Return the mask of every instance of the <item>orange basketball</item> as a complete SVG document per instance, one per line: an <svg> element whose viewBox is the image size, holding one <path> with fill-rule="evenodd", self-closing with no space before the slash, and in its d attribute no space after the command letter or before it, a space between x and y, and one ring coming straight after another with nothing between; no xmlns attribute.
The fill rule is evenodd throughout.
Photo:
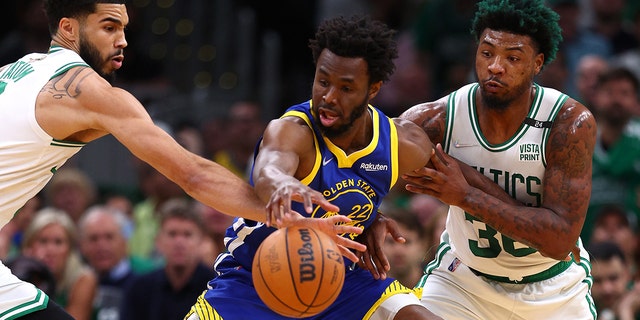
<svg viewBox="0 0 640 320"><path fill-rule="evenodd" d="M342 256L336 244L329 235L311 228L299 227L289 227L279 229L266 238L258 249L253 261L252 271L253 283L258 294L264 303L275 312L286 317L301 318L316 315L324 310L335 301L343 286L345 275L345 268Z"/></svg>

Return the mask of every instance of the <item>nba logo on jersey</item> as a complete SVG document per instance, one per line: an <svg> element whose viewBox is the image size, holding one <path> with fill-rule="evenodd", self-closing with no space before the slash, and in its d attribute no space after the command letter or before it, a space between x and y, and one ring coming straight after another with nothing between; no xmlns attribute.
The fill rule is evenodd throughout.
<svg viewBox="0 0 640 320"><path fill-rule="evenodd" d="M454 258L454 259L448 267L448 270L452 272L454 272L460 264L461 262L458 258Z"/></svg>

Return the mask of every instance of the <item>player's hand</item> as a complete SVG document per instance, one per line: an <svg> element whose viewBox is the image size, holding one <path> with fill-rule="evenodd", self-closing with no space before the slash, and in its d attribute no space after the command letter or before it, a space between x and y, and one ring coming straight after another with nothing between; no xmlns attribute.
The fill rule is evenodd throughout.
<svg viewBox="0 0 640 320"><path fill-rule="evenodd" d="M417 169L410 173L403 174L402 178L409 182L406 186L406 189L412 192L430 195L449 205L456 205L462 202L466 196L470 187L457 161L443 151L441 144L437 144L431 157L430 162L434 168L426 167Z"/></svg>
<svg viewBox="0 0 640 320"><path fill-rule="evenodd" d="M269 201L266 206L266 225L270 226L274 224L279 225L283 219L293 212L291 209L291 202L294 201L303 203L306 213L311 214L313 210L313 204L319 205L323 209L328 212L339 212L339 208L327 201L321 193L310 188L298 182L281 185L271 196Z"/></svg>
<svg viewBox="0 0 640 320"><path fill-rule="evenodd" d="M338 246L343 256L354 262L358 262L359 261L358 257L350 249L356 250L357 252L361 252L367 249L364 244L351 240L342 236L342 234L361 234L363 229L350 225L346 225L351 222L351 219L342 215L336 215L325 218L306 218L296 212L292 212L283 219L279 227L294 226L292 225L308 227L315 229L330 235L331 237Z"/></svg>
<svg viewBox="0 0 640 320"><path fill-rule="evenodd" d="M390 234L394 240L399 243L405 243L406 239L401 234L397 224L394 220L387 217L378 212L377 216L372 224L359 238L360 241L366 244L366 251L357 254L360 258L357 262L358 266L369 271L375 279L386 279L387 273L390 269L390 265L386 256L383 251L383 246L387 234Z"/></svg>

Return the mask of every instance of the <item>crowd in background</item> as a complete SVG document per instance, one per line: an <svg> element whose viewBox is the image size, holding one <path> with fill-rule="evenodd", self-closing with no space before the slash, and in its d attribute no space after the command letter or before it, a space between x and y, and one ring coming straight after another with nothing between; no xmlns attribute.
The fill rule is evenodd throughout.
<svg viewBox="0 0 640 320"><path fill-rule="evenodd" d="M190 150L217 162L249 180L253 150L267 122L290 105L309 99L313 67L307 43L318 21L328 16L366 11L396 29L399 52L395 73L376 98L375 105L394 117L412 105L438 98L473 80L474 41L469 32L476 0L392 0L239 1L209 0L208 10L227 10L240 35L249 35L252 41L245 43L232 31L229 36L180 46L181 36L189 36L189 21L195 24L193 2L138 0L129 4L132 23L128 32L130 47L125 50L126 60L117 81L143 101L158 124ZM35 283L79 320L178 319L186 313L213 274L212 265L217 254L224 251L224 230L234 219L189 198L177 185L104 138L104 143L85 149L55 174L43 192L30 200L0 232L0 258L19 276ZM545 68L535 82L564 92L589 107L598 122L598 138L593 160L593 191L581 238L592 256L593 296L601 319L640 319L640 252L640 91L640 0L548 0L549 5L560 14L564 38L556 60ZM383 212L396 220L408 242L400 245L389 239L385 249L392 265L391 274L407 286L413 286L422 274L422 267L433 258L446 220L447 206L428 196L407 193L400 182L384 202ZM6 3L15 13L3 21L0 36L0 66L13 61L28 52L46 52L50 41L40 0L20 0ZM181 71L180 63L190 59L218 66L209 73ZM173 43L175 51L161 55L148 36L154 33L156 41ZM218 46L227 45L252 50L253 55L231 54ZM161 33L155 15L167 14L167 30ZM193 52L187 57L178 55L181 49ZM222 36L212 25L212 33Z"/></svg>

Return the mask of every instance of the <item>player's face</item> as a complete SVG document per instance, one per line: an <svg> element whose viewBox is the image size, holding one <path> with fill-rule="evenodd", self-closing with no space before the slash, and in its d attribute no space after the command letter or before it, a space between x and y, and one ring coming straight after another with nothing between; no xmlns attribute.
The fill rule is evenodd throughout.
<svg viewBox="0 0 640 320"><path fill-rule="evenodd" d="M534 77L540 72L544 61L544 55L538 52L536 45L530 37L491 29L486 29L479 38L479 44L477 49L475 66L480 89L481 96L487 107L501 109L508 107L510 103L528 92L532 85Z"/></svg>
<svg viewBox="0 0 640 320"><path fill-rule="evenodd" d="M318 58L312 91L313 110L316 122L322 130L324 135L330 138L342 135L354 126L355 122L361 118L367 107L369 100L375 96L380 85L379 82L370 86L367 62L361 58L349 58L339 56L325 48Z"/></svg>
<svg viewBox="0 0 640 320"><path fill-rule="evenodd" d="M106 78L112 77L115 71L121 67L124 57L123 50L127 45L125 37L124 30L129 20L125 5L119 4L97 4L96 12L87 16L80 28L79 47L79 54L97 73Z"/></svg>

